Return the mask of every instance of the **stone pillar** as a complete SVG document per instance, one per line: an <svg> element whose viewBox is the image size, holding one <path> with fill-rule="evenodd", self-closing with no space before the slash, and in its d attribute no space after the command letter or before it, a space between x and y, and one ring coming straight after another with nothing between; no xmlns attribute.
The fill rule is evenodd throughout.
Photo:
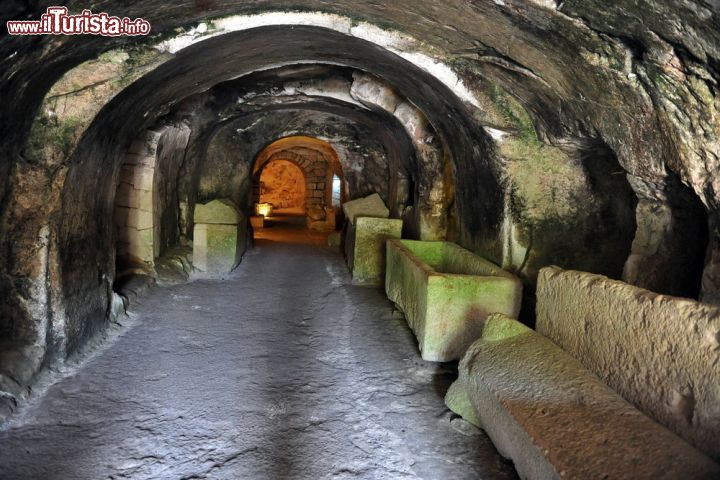
<svg viewBox="0 0 720 480"><path fill-rule="evenodd" d="M159 244L155 241L158 236L159 225L155 221L153 192L158 144L165 129L159 131L147 130L144 136L133 143L121 168L120 179L115 201L115 224L117 231L117 255L128 259L129 263L146 263L151 270L154 266L154 260L159 254Z"/></svg>
<svg viewBox="0 0 720 480"><path fill-rule="evenodd" d="M449 200L446 194L447 180L452 178L450 171L444 167L447 163L443 146L438 142L436 134L423 112L408 102L399 104L393 115L403 124L415 148L422 173L418 179L417 189L418 193L417 204L413 207L419 238L424 241L432 241L445 240L447 235L447 217Z"/></svg>
<svg viewBox="0 0 720 480"><path fill-rule="evenodd" d="M206 204L197 204L195 208L194 220L193 265L196 271L208 274L223 274L231 272L240 262L246 248L246 242L247 230L244 216L230 200L214 200Z"/></svg>

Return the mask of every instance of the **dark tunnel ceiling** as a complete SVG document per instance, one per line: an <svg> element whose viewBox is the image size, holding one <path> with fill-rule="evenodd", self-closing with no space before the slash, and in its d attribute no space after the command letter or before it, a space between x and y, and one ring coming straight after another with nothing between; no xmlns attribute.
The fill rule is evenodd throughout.
<svg viewBox="0 0 720 480"><path fill-rule="evenodd" d="M607 66L594 61L631 55L633 66L655 69L675 53L701 77L719 77L720 29L717 2L690 2L678 0L650 0L609 3L599 0L470 1L399 1L392 4L348 1L324 2L302 0L284 8L297 12L319 12L350 16L354 25L362 21L410 35L431 47L438 57L473 58L476 72L464 72L465 82L477 83L476 73L498 82L522 100L525 107L534 114L534 121L554 143L583 141L582 137L600 137L617 155L625 169L635 175L635 190L654 199L664 180L656 164L662 163L694 185L695 191L714 204L714 193L701 187L709 179L686 179L687 162L698 157L680 158L659 140L667 128L646 112L647 98L625 85L627 78L606 77ZM226 0L164 2L160 0L123 3L122 15L145 18L153 24L153 36L147 39L67 38L1 38L0 55L11 67L0 73L0 97L6 100L6 108L0 114L0 136L7 140L5 157L13 157L26 136L35 113L45 92L68 69L109 49L145 42L150 43L177 34L179 30L209 19L277 11L277 2ZM43 8L33 3L14 1L0 5L4 18L36 18ZM613 113L602 105L610 95L625 99L626 106ZM621 122L626 111L639 113L635 129L624 129ZM92 3L95 10L118 11L117 2L109 0ZM662 86L645 84L655 103L660 102L656 92ZM583 54L603 51L597 59ZM73 2L55 2L73 7ZM645 139L649 140L646 146L637 146Z"/></svg>
<svg viewBox="0 0 720 480"><path fill-rule="evenodd" d="M256 121L271 113L281 120L283 112L306 112L307 122L314 116L330 119L337 117L334 121L352 125L356 132L355 139L367 143L380 143L384 148L394 168L401 168L409 173L418 168L412 144L405 129L396 117L381 108L365 108L349 102L322 95L286 94L280 95L279 89L288 83L340 78L351 82L353 70L347 68L328 65L299 65L268 70L248 75L232 81L219 84L209 91L209 98L205 105L217 118L204 129L210 134L232 123L232 128L242 130L244 138L249 142L255 142L257 133L251 128ZM298 134L303 134L303 121L296 118L293 124L282 126L286 130L291 130ZM330 137L336 135L333 123L327 123L319 131ZM237 99L251 92L256 95L241 104ZM197 107L190 107L189 114L197 114ZM265 136L266 144L272 140Z"/></svg>
<svg viewBox="0 0 720 480"><path fill-rule="evenodd" d="M87 152L85 147L109 136L128 142L137 131L152 124L157 117L168 112L181 99L206 90L220 83L260 70L300 63L315 63L340 65L371 73L387 82L423 112L445 143L457 167L468 173L457 180L457 192L469 200L462 205L472 211L476 223L467 227L474 233L479 233L480 226L498 225L501 201L500 191L491 168L491 142L459 98L437 79L408 61L373 43L324 28L301 26L272 26L230 33L203 41L180 51L175 57L132 84L104 107L86 134L76 153L81 159ZM477 194L478 185L482 186L482 203Z"/></svg>

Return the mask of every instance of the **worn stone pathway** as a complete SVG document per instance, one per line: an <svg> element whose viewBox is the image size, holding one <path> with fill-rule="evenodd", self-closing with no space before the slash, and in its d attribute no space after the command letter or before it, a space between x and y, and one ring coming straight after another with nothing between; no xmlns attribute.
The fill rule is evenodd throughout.
<svg viewBox="0 0 720 480"><path fill-rule="evenodd" d="M351 285L340 254L321 247L260 242L228 281L202 281L152 290L134 309L133 318L115 339L101 347L68 375L34 396L0 432L0 476L3 480L58 479L399 479L514 479L513 468L502 460L485 435L447 412L442 396L453 376L452 368L420 360L414 340L401 318L394 317L391 306L380 290Z"/></svg>

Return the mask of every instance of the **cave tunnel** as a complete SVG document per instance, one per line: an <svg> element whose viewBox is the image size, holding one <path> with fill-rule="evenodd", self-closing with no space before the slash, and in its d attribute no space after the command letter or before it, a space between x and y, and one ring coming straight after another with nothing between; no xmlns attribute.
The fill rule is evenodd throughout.
<svg viewBox="0 0 720 480"><path fill-rule="evenodd" d="M66 2L9 1L0 4L0 360L0 479L195 478L305 479L588 478L641 479L720 478L720 29L720 5L716 0L568 1L543 0L405 1L398 2L181 0Z"/></svg>

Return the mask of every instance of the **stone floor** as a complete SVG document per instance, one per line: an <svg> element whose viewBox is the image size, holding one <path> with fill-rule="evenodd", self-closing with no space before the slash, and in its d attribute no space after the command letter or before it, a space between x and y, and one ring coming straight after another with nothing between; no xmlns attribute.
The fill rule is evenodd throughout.
<svg viewBox="0 0 720 480"><path fill-rule="evenodd" d="M114 329L113 336L53 384L36 394L0 432L0 476L3 480L56 479L348 479L515 479L513 468L502 460L486 436L446 411L442 397L454 374L453 367L421 361L413 338L380 290L352 286L340 253L323 247L260 241L228 281L202 281L151 290L134 308L133 317Z"/></svg>
<svg viewBox="0 0 720 480"><path fill-rule="evenodd" d="M306 228L307 219L304 213L298 212L286 211L277 212L265 219L265 228L255 230L254 235L254 239L282 243L289 243L322 246L327 245L327 237L331 232L312 231Z"/></svg>

